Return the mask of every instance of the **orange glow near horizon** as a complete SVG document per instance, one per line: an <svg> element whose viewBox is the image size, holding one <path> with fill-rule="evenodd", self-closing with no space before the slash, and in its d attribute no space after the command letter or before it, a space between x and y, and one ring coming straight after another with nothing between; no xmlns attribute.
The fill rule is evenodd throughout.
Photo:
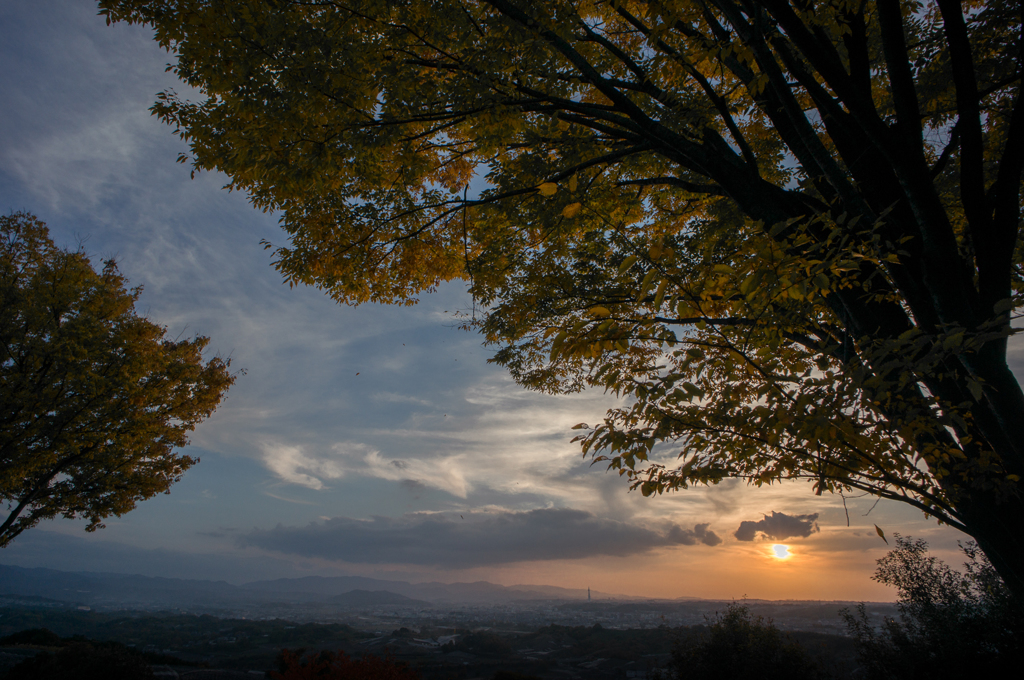
<svg viewBox="0 0 1024 680"><path fill-rule="evenodd" d="M436 572L425 572L411 580L401 564L392 571L377 567L360 575L393 580L460 582L487 581L507 586L549 585L585 591L587 586L593 589L595 599L620 596L668 599L683 597L722 600L748 598L772 600L819 600L853 602L889 602L895 597L892 589L871 579L876 560L885 554L887 547L875 535L868 548L838 552L821 545L786 545L790 556L780 560L768 541L727 542L712 549L696 546L673 547L644 555L641 562L634 556L603 556L584 560L535 561L457 570L439 568ZM940 557L949 563L957 558L956 553L944 553ZM638 573L638 564L643 565L642 578Z"/></svg>
<svg viewBox="0 0 1024 680"><path fill-rule="evenodd" d="M789 546L782 544L775 544L771 546L773 556L777 559L781 560L785 560L791 557L792 555L789 551Z"/></svg>

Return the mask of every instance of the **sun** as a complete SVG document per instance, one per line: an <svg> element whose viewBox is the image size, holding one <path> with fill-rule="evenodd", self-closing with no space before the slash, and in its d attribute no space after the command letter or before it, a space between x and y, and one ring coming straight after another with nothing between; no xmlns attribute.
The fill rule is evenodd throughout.
<svg viewBox="0 0 1024 680"><path fill-rule="evenodd" d="M775 558L782 560L788 559L792 556L789 550L789 546L782 544L773 544L772 547L773 554Z"/></svg>

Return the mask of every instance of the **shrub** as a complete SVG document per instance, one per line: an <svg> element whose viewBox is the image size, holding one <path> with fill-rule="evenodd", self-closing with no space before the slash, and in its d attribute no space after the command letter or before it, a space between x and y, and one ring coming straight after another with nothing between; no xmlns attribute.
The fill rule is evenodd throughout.
<svg viewBox="0 0 1024 680"><path fill-rule="evenodd" d="M456 645L455 649L481 655L496 657L503 657L511 655L513 651L510 642L498 634L488 631L475 631L463 637Z"/></svg>
<svg viewBox="0 0 1024 680"><path fill-rule="evenodd" d="M39 628L20 631L4 637L0 637L0 645L25 645L38 646L59 647L64 644L62 638L55 633L45 628Z"/></svg>
<svg viewBox="0 0 1024 680"><path fill-rule="evenodd" d="M302 650L293 651L285 649L281 651L278 657L278 672L272 672L271 677L275 680L420 680L420 675L402 663L396 662L387 655L383 658L370 655L357 659L353 659L343 652L324 651L305 655Z"/></svg>
<svg viewBox="0 0 1024 680"><path fill-rule="evenodd" d="M491 680L543 680L538 676L532 675L528 675L516 672L501 670L497 670Z"/></svg>
<svg viewBox="0 0 1024 680"><path fill-rule="evenodd" d="M148 680L154 677L151 668L142 656L120 644L112 642L97 643L77 641L69 643L55 653L43 652L18 664L9 671L5 680Z"/></svg>
<svg viewBox="0 0 1024 680"><path fill-rule="evenodd" d="M870 624L863 604L853 613L845 609L842 615L852 636L857 640L861 661L868 678L875 680L911 680L996 675L1019 662L1023 629L1020 609L986 557L973 542L960 546L967 558L964 573L958 572L936 558L927 555L927 542L897 535L895 548L879 561L873 580L897 588L899 619L887 619L878 630Z"/></svg>
<svg viewBox="0 0 1024 680"><path fill-rule="evenodd" d="M776 628L772 621L759 616L752 617L747 607L733 603L709 625L708 629L695 639L682 640L674 647L669 668L670 677L680 680L746 680L753 677L762 680L817 680L825 675L802 647Z"/></svg>

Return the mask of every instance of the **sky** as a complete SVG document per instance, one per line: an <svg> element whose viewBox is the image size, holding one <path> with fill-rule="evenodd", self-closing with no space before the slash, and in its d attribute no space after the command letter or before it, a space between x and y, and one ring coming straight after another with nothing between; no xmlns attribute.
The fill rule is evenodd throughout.
<svg viewBox="0 0 1024 680"><path fill-rule="evenodd" d="M211 337L209 354L231 358L232 370L244 369L219 410L195 430L186 453L201 460L172 489L88 535L83 522L63 519L42 523L0 551L0 564L232 581L316 575L360 575L397 580L552 585L633 596L891 601L896 594L871 580L875 562L889 550L874 529L926 539L938 557L958 565L957 541L967 537L902 504L863 498L817 497L804 482L755 489L735 480L651 499L630 491L623 480L584 459L572 439L572 424L597 421L615 399L599 392L557 397L525 391L493 364L479 336L459 329L454 314L472 305L463 285L445 285L413 307L340 306L315 289L284 286L260 240L284 244L277 216L253 209L243 194L225 191L226 177L207 172L190 179L189 167L174 162L186 146L148 111L159 91L188 92L165 68L170 60L145 27L107 26L89 0L4 0L0 2L0 211L29 211L47 223L57 244L73 249L82 244L96 262L113 257L133 285L144 287L137 309L175 336ZM792 557L779 561L770 547L789 544ZM1018 342L1012 355L1018 376L1024 363Z"/></svg>

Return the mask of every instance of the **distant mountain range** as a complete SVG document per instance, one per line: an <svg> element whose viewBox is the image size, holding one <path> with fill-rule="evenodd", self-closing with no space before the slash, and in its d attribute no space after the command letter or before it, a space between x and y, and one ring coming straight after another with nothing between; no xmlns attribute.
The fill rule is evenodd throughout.
<svg viewBox="0 0 1024 680"><path fill-rule="evenodd" d="M329 602L349 608L354 608L367 606L394 605L422 607L430 607L432 603L407 597L388 591L370 591L357 589L329 598Z"/></svg>
<svg viewBox="0 0 1024 680"><path fill-rule="evenodd" d="M414 606L456 603L492 604L529 600L553 600L586 601L587 590L531 585L503 586L483 581L468 583L413 583L354 576L280 579L235 585L222 581L175 579L110 573L74 572L0 565L0 595L38 597L87 606L192 607L242 606L246 604L331 603L346 608L390 604ZM594 591L591 596L596 600L639 600ZM374 598L401 598L405 601L373 601Z"/></svg>

